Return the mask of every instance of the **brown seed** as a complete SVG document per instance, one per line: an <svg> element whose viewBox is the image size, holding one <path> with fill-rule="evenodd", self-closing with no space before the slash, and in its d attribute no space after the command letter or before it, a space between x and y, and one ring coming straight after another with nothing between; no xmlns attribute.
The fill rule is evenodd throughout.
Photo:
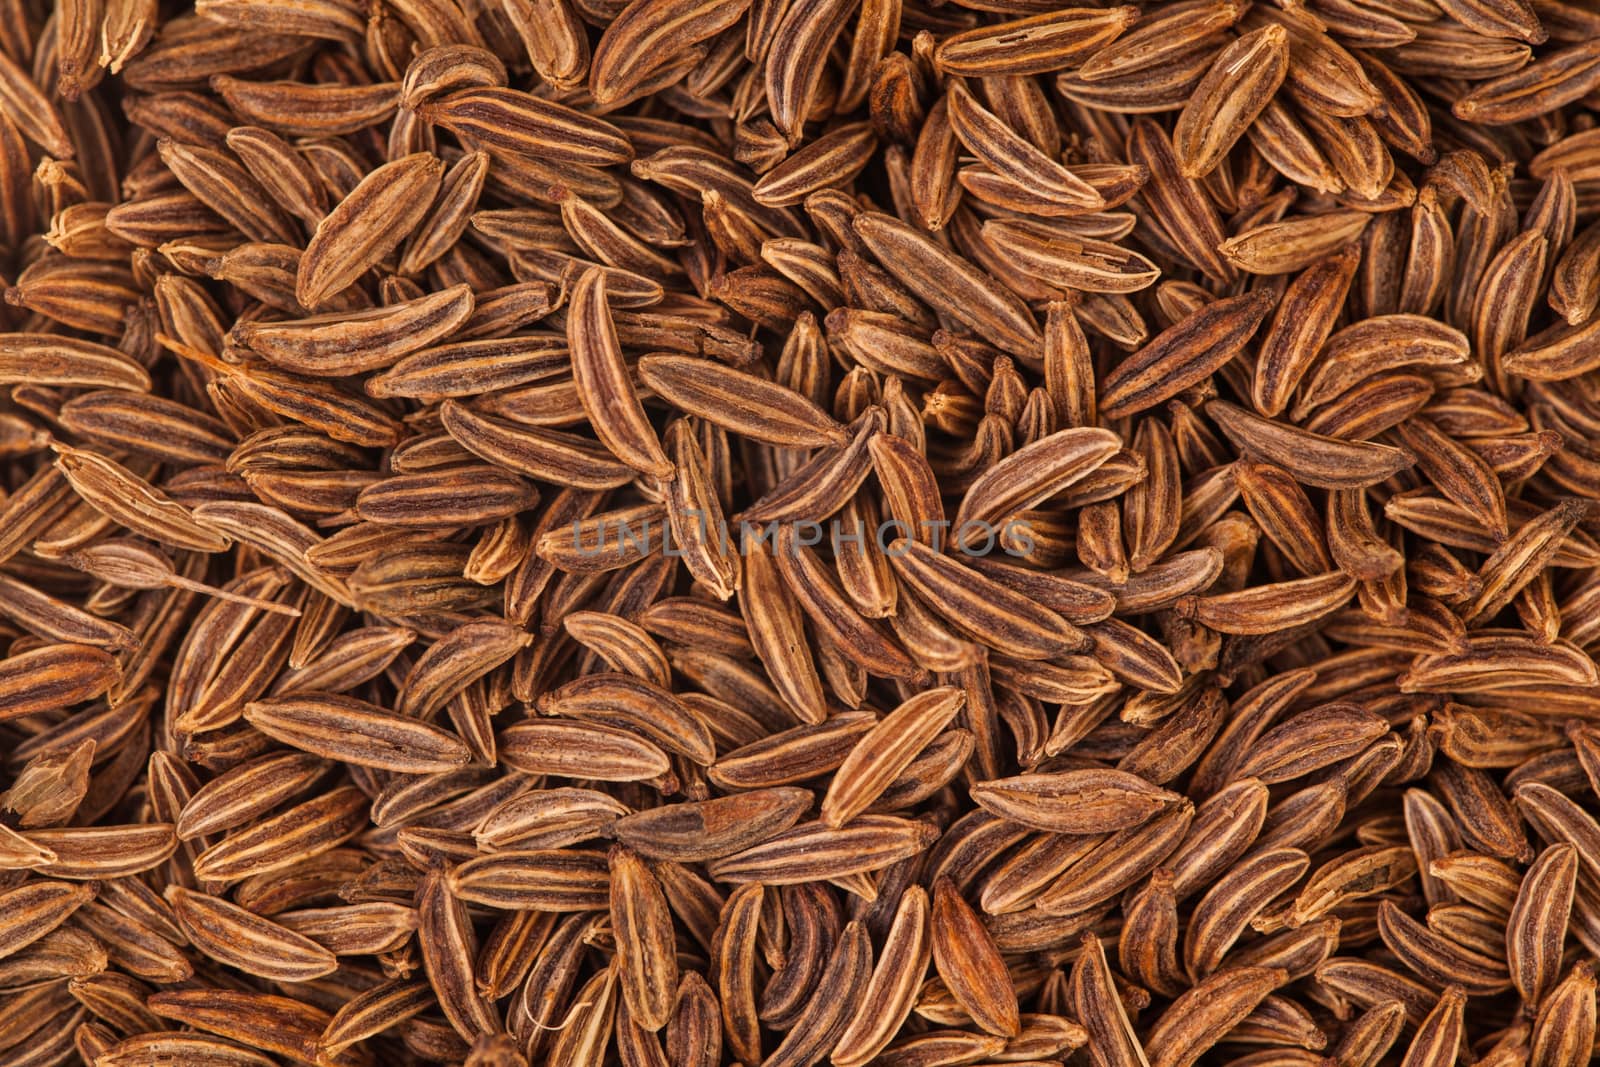
<svg viewBox="0 0 1600 1067"><path fill-rule="evenodd" d="M1285 78L1289 65L1288 33L1280 26L1268 25L1247 33L1219 52L1211 67L1180 115L1173 135L1185 177L1200 178L1210 173L1243 135Z"/></svg>
<svg viewBox="0 0 1600 1067"><path fill-rule="evenodd" d="M304 981L330 973L338 967L333 953L307 938L219 898L174 887L171 893L174 915L192 945L218 961L262 978L289 982Z"/></svg>
<svg viewBox="0 0 1600 1067"><path fill-rule="evenodd" d="M12 384L27 383L86 388L124 389L142 392L150 390L151 384L148 373L122 353L106 346L67 337L44 334L10 333L0 337L0 379Z"/></svg>
<svg viewBox="0 0 1600 1067"><path fill-rule="evenodd" d="M868 986L872 964L872 949L869 935L860 922L854 921L845 926L806 1006L787 1035L766 1062L773 1067L787 1067L816 1061L835 1047L849 1021L852 1009Z"/></svg>
<svg viewBox="0 0 1600 1067"><path fill-rule="evenodd" d="M87 645L65 643L48 645L0 660L0 719L11 719L90 700L106 691L118 678L119 668L112 656L102 649Z"/></svg>
<svg viewBox="0 0 1600 1067"><path fill-rule="evenodd" d="M1101 414L1109 417L1137 413L1173 397L1215 372L1244 346L1274 304L1273 296L1264 290L1207 304L1167 330L1124 361L1104 380L1099 397Z"/></svg>
<svg viewBox="0 0 1600 1067"><path fill-rule="evenodd" d="M1243 591L1189 599L1178 606L1179 614L1223 633L1262 634L1313 621L1338 609L1356 592L1356 581L1340 572L1330 572L1312 577L1251 588Z"/></svg>
<svg viewBox="0 0 1600 1067"><path fill-rule="evenodd" d="M873 673L891 677L915 678L920 670L889 636L886 627L861 615L849 600L835 578L810 549L803 547L798 538L791 534L789 546L780 545L775 553L776 569L812 623L848 660Z"/></svg>
<svg viewBox="0 0 1600 1067"><path fill-rule="evenodd" d="M340 312L282 323L240 323L232 334L239 343L289 371L317 376L340 377L385 367L451 333L467 319L474 307L471 290L464 286L454 286L422 298L353 314Z"/></svg>
<svg viewBox="0 0 1600 1067"><path fill-rule="evenodd" d="M781 386L708 360L661 355L642 358L639 364L640 378L651 390L686 411L746 437L790 447L841 445L848 441L847 430L804 397Z"/></svg>
<svg viewBox="0 0 1600 1067"><path fill-rule="evenodd" d="M615 781L627 781L648 779L667 772L669 765L666 755L654 745L622 730L596 724L541 720L519 723L507 729L501 738L501 756L511 765L527 773L548 773Z"/></svg>
<svg viewBox="0 0 1600 1067"><path fill-rule="evenodd" d="M1360 488L1373 484L1415 463L1414 457L1406 451L1386 446L1336 440L1253 415L1223 401L1213 401L1206 405L1206 412L1216 421L1230 441L1244 454L1277 464L1303 483L1327 489Z"/></svg>
<svg viewBox="0 0 1600 1067"><path fill-rule="evenodd" d="M1105 1067L1128 1067L1149 1061L1131 1022L1098 937L1091 933L1083 933L1082 948L1071 972L1070 990L1077 1016L1082 1020L1089 1034L1092 1061Z"/></svg>
<svg viewBox="0 0 1600 1067"><path fill-rule="evenodd" d="M1325 216L1299 216L1265 224L1228 238L1218 249L1227 260L1248 273L1262 275L1279 274L1302 269L1358 238L1371 218L1362 212L1348 211Z"/></svg>
<svg viewBox="0 0 1600 1067"><path fill-rule="evenodd" d="M1572 845L1563 843L1546 849L1524 877L1507 922L1505 937L1505 950L1513 981L1525 1002L1539 1006L1556 983L1578 872L1578 852Z"/></svg>
<svg viewBox="0 0 1600 1067"><path fill-rule="evenodd" d="M1081 631L1051 610L1036 605L975 570L920 543L902 539L890 544L886 551L897 576L941 616L976 639L1019 658L1043 659L1081 649L1085 642Z"/></svg>
<svg viewBox="0 0 1600 1067"><path fill-rule="evenodd" d="M464 742L444 731L352 698L330 694L303 694L253 702L245 705L244 719L271 737L319 756L405 773L429 773L452 769L467 763L471 756Z"/></svg>
<svg viewBox="0 0 1600 1067"><path fill-rule="evenodd" d="M305 802L278 815L254 824L202 852L194 861L197 876L209 881L231 881L292 866L304 859L331 850L360 830L357 820L363 817L368 798L352 787L343 787Z"/></svg>
<svg viewBox="0 0 1600 1067"><path fill-rule="evenodd" d="M931 928L932 955L939 974L955 998L984 1031L1008 1037L1017 1037L1021 1026L1013 984L998 950L977 914L961 897L949 878L941 878L934 886Z"/></svg>
<svg viewBox="0 0 1600 1067"><path fill-rule="evenodd" d="M1188 1067L1208 1051L1287 977L1284 972L1268 968L1240 967L1225 970L1206 978L1174 1001L1153 1025L1145 1047L1152 1067Z"/></svg>
<svg viewBox="0 0 1600 1067"><path fill-rule="evenodd" d="M306 754L268 754L230 769L198 789L185 802L176 824L179 839L189 840L242 825L275 807L284 800L302 793L328 769L329 765L319 757Z"/></svg>
<svg viewBox="0 0 1600 1067"><path fill-rule="evenodd" d="M932 953L928 895L921 886L910 886L901 896L874 969L860 1000L831 1055L832 1061L843 1067L855 1067L870 1060L886 1046L912 1010Z"/></svg>
<svg viewBox="0 0 1600 1067"><path fill-rule="evenodd" d="M1017 221L996 220L984 224L983 236L999 255L1024 273L1052 287L1090 292L1125 293L1141 290L1154 282L1161 272L1147 258L1122 249L1113 243L1083 236L1062 234L1046 224Z"/></svg>
<svg viewBox="0 0 1600 1067"><path fill-rule="evenodd" d="M1353 245L1301 272L1284 293L1258 356L1251 397L1259 414L1270 418L1282 412L1314 360L1321 359L1325 368L1331 359L1327 344L1339 308L1345 303L1359 263L1359 255Z"/></svg>
<svg viewBox="0 0 1600 1067"><path fill-rule="evenodd" d="M1192 821L1194 811L1192 803L1183 801L1144 824L1119 831L1095 843L1086 856L1061 875L1035 902L1035 908L1047 914L1069 916L1087 911L1101 904L1154 871L1181 841Z"/></svg>
<svg viewBox="0 0 1600 1067"><path fill-rule="evenodd" d="M229 539L197 522L189 511L127 468L100 455L56 444L56 464L81 498L92 507L129 529L174 547L209 552L221 552L229 546Z"/></svg>
<svg viewBox="0 0 1600 1067"><path fill-rule="evenodd" d="M1595 982L1593 971L1586 962L1577 964L1554 990L1535 1020L1531 1053L1540 1063L1576 1063L1583 1059L1586 1047L1591 1051L1596 1030L1595 1009L1591 999Z"/></svg>
<svg viewBox="0 0 1600 1067"><path fill-rule="evenodd" d="M1316 707L1298 714L1267 731L1249 748L1235 773L1241 776L1258 778L1270 784L1290 779L1357 753L1388 731L1387 722L1356 705L1334 703Z"/></svg>
<svg viewBox="0 0 1600 1067"><path fill-rule="evenodd" d="M1217 971L1235 941L1255 917L1272 905L1277 897L1301 878L1309 866L1309 857L1298 848L1261 849L1237 863L1209 889L1192 911L1184 942L1184 964L1190 975L1201 980Z"/></svg>
<svg viewBox="0 0 1600 1067"><path fill-rule="evenodd" d="M1008 351L1025 353L1038 343L1039 331L1036 322L1022 303L982 272L893 218L864 212L853 220L853 230L880 263L917 297L964 323L988 340Z"/></svg>
<svg viewBox="0 0 1600 1067"><path fill-rule="evenodd" d="M1451 980L1465 989L1487 993L1508 988L1510 983L1503 963L1461 946L1433 932L1402 912L1392 901L1383 901L1379 907L1378 928L1384 942L1409 969L1431 981Z"/></svg>
<svg viewBox="0 0 1600 1067"><path fill-rule="evenodd" d="M475 986L471 968L476 949L475 939L464 905L450 894L444 874L436 871L424 877L418 892L419 927L418 940L428 976L441 1008L457 1033L469 1039L495 1030L491 1009Z"/></svg>
<svg viewBox="0 0 1600 1067"><path fill-rule="evenodd" d="M916 757L950 722L964 702L964 693L952 687L940 687L918 694L887 715L857 742L836 772L821 805L820 818L826 825L840 827L866 809L910 766Z"/></svg>
<svg viewBox="0 0 1600 1067"><path fill-rule="evenodd" d="M801 825L752 848L712 863L710 870L718 880L738 882L759 881L769 885L795 884L879 869L925 848L934 830L929 824L887 816L866 815L837 830L814 823Z"/></svg>
<svg viewBox="0 0 1600 1067"><path fill-rule="evenodd" d="M1061 430L1019 450L988 469L971 483L955 518L957 548L976 541L979 535L991 533L987 528L1034 507L1091 474L1115 454L1121 443L1115 434L1100 429L1080 428ZM910 535L919 540L926 536L926 530L914 529ZM980 527L969 531L968 526Z"/></svg>
<svg viewBox="0 0 1600 1067"><path fill-rule="evenodd" d="M668 1021L677 987L678 970L672 928L672 917L660 886L643 862L625 848L613 847L610 859L610 914L617 942L623 997L636 1024L651 1032L661 1030Z"/></svg>
<svg viewBox="0 0 1600 1067"><path fill-rule="evenodd" d="M441 421L453 440L478 457L516 473L576 489L605 489L625 484L634 476L634 469L617 460L603 447L584 438L558 431L520 425L481 414L447 399L441 409Z"/></svg>
<svg viewBox="0 0 1600 1067"><path fill-rule="evenodd" d="M1133 775L1117 771L1081 770L1023 776L978 784L973 790L974 799L984 808L1010 820L1057 833L1101 833L1138 825L1180 802L1179 795L1160 789Z"/></svg>
<svg viewBox="0 0 1600 1067"><path fill-rule="evenodd" d="M955 34L943 39L933 54L935 64L947 74L971 77L1037 74L1061 69L1083 55L1094 55L1140 17L1132 7L1104 9L1070 9L1031 16Z"/></svg>
<svg viewBox="0 0 1600 1067"><path fill-rule="evenodd" d="M314 1062L318 1037L329 1018L327 1013L293 998L251 991L209 988L156 992L147 1001L152 1013L239 1042L247 1042L264 1051L306 1062ZM229 1045L212 1040L192 1043L182 1040L189 1035L175 1034L165 1038L152 1054L183 1056Z"/></svg>
<svg viewBox="0 0 1600 1067"><path fill-rule="evenodd" d="M0 898L7 905L4 922L0 924L0 957L11 956L44 936L67 920L76 910L95 896L93 886L57 881L35 880L9 890Z"/></svg>
<svg viewBox="0 0 1600 1067"><path fill-rule="evenodd" d="M674 470L653 430L645 419L623 359L606 297L606 277L598 267L590 267L577 281L572 292L567 336L579 395L602 441L615 457L628 465L659 478L669 477Z"/></svg>
<svg viewBox="0 0 1600 1067"><path fill-rule="evenodd" d="M360 182L318 224L298 267L295 295L301 305L312 310L339 293L369 267L405 239L422 218L441 180L443 163L428 153L417 153L378 168Z"/></svg>
<svg viewBox="0 0 1600 1067"><path fill-rule="evenodd" d="M1422 1021L1408 1048L1403 1062L1417 1066L1447 1062L1456 1057L1463 1037L1465 1007L1468 997L1463 987L1457 983L1447 987L1435 1006Z"/></svg>
<svg viewBox="0 0 1600 1067"><path fill-rule="evenodd" d="M41 874L80 880L109 879L142 872L158 866L174 854L177 842L171 825L163 823L143 823L136 825L55 828L29 831L28 839L31 844L54 854L55 860L35 869Z"/></svg>

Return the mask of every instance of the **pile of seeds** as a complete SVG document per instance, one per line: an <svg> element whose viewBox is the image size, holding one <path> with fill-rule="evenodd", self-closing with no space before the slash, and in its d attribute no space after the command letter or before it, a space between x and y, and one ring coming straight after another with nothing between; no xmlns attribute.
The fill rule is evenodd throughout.
<svg viewBox="0 0 1600 1067"><path fill-rule="evenodd" d="M1094 1067L1584 1065L1595 1047L1600 877L1600 347L1600 13L1584 0L1209 0L1068 9L1035 0L273 0L0 0L0 1066L469 1067L939 1067L1076 1062Z"/></svg>

